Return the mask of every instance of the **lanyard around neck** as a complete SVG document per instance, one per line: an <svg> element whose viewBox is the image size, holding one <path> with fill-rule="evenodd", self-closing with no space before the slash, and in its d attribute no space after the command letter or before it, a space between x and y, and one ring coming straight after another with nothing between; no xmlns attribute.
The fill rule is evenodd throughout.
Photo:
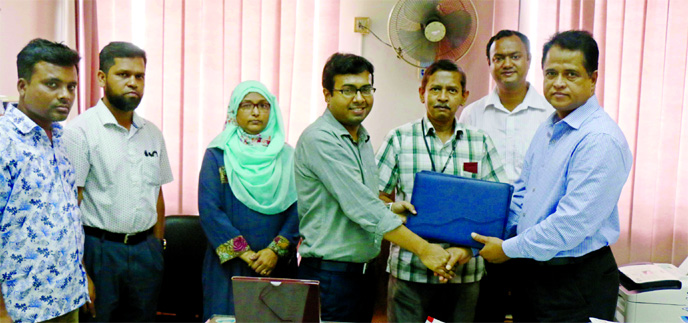
<svg viewBox="0 0 688 323"><path fill-rule="evenodd" d="M424 121L425 119L421 120L422 134L423 140L429 157L431 162L432 171L437 172L432 154L429 147L426 137L426 131ZM452 139L452 150L450 154L441 171L443 174L449 163L454 156L455 159L455 152L457 141L461 138L459 137Z"/></svg>

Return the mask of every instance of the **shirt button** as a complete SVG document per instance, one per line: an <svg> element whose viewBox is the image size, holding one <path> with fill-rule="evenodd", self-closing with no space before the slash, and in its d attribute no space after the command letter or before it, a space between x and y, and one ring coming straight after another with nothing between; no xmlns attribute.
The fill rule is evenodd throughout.
<svg viewBox="0 0 688 323"><path fill-rule="evenodd" d="M533 188L531 192L535 192L535 188Z"/></svg>

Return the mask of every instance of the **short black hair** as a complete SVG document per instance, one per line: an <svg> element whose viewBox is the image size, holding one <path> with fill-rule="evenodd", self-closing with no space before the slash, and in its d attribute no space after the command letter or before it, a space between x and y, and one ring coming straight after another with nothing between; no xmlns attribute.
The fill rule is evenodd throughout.
<svg viewBox="0 0 688 323"><path fill-rule="evenodd" d="M542 66L544 69L544 64L549 50L554 46L560 47L562 49L573 51L579 51L583 54L584 60L583 64L589 76L594 72L598 70L599 51L597 43L589 32L581 30L571 30L558 33L552 36L548 42L543 47Z"/></svg>
<svg viewBox="0 0 688 323"><path fill-rule="evenodd" d="M17 55L17 68L18 78L30 82L33 73L34 67L39 62L44 61L56 65L66 67L75 66L78 74L78 64L80 60L79 54L65 45L61 43L54 42L39 38L31 40Z"/></svg>
<svg viewBox="0 0 688 323"><path fill-rule="evenodd" d="M490 54L490 49L492 44L496 41L503 38L513 36L518 36L525 47L528 55L530 52L530 43L528 37L522 33L518 31L510 30L500 30L498 33L491 37L487 44L486 49L486 54L488 61L491 59Z"/></svg>
<svg viewBox="0 0 688 323"><path fill-rule="evenodd" d="M132 43L126 42L111 42L102 49L99 55L99 69L107 74L109 70L115 63L114 58L135 58L142 57L145 65L147 63L146 52Z"/></svg>
<svg viewBox="0 0 688 323"><path fill-rule="evenodd" d="M370 62L365 58L357 55L346 53L335 53L329 57L324 67L322 77L322 87L332 93L334 89L334 78L336 75L357 74L367 71L371 74L371 84L374 83L374 68L371 62Z"/></svg>
<svg viewBox="0 0 688 323"><path fill-rule="evenodd" d="M466 75L464 71L453 61L446 59L442 59L436 61L429 66L425 71L421 83L421 87L424 91L428 81L429 77L438 71L442 71L457 72L461 75L460 83L462 88L462 92L465 93L466 91Z"/></svg>

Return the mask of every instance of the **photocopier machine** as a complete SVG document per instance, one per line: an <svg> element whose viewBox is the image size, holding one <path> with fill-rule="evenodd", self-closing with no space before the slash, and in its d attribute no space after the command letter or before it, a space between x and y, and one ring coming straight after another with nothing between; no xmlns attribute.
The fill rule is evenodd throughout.
<svg viewBox="0 0 688 323"><path fill-rule="evenodd" d="M678 267L671 264L659 263L635 263L619 267L621 281L615 317L615 321L620 322L679 322L688 323L688 258Z"/></svg>

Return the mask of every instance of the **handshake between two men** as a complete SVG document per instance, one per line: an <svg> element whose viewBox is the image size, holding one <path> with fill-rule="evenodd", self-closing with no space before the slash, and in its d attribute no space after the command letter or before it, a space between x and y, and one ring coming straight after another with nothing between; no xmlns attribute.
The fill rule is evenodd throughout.
<svg viewBox="0 0 688 323"><path fill-rule="evenodd" d="M438 244L425 242L420 248L420 252L414 252L420 259L424 265L435 273L439 278L440 282L445 283L454 278L455 274L454 270L456 266L466 264L472 258L473 253L470 247L452 246L445 249ZM415 208L411 203L405 201L391 203L390 210L399 216L403 223L407 224L407 213L414 215L418 213ZM385 239L392 240L387 236L395 231L393 231L385 235ZM479 235L475 234L481 238L486 238ZM476 241L483 242L476 238Z"/></svg>

